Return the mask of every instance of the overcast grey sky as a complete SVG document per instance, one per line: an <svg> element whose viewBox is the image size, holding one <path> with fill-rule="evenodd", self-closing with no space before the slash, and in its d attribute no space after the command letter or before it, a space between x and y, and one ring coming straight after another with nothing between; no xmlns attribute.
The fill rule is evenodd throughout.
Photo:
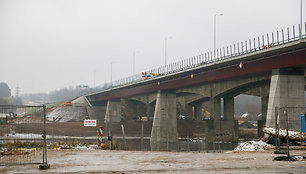
<svg viewBox="0 0 306 174"><path fill-rule="evenodd" d="M133 52L136 51L136 73L164 65L165 37L173 37L168 40L168 63L174 62L183 59L202 53L213 50L213 24L214 14L220 13L224 15L217 18L217 47L221 47L249 39L290 26L298 24L300 20L300 0L168 0L42 0L0 0L0 82L8 83L13 93L18 84L22 93L30 93L47 92L64 87L80 85L100 85L110 81L110 65L113 61L113 81L133 74ZM306 10L306 1L304 0L303 7ZM304 22L306 19L306 11L303 15Z"/></svg>

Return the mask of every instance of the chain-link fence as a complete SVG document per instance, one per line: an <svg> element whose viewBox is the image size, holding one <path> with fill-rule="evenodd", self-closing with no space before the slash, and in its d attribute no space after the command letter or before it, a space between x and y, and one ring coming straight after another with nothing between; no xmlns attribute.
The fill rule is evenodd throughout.
<svg viewBox="0 0 306 174"><path fill-rule="evenodd" d="M210 139L206 137L179 137L177 143L178 144L174 144L169 141L165 140L164 145L165 147L169 147L170 148L166 151L172 151L171 147L177 147L177 151L182 152L222 152L226 150L230 150L234 149L237 145L237 141L233 141L224 139L224 137L217 135L212 139ZM125 137L118 135L116 135L112 136L111 141L107 138L109 137L104 137L104 139L102 143L108 144L110 146L114 149L127 150L132 150L149 151L151 150L150 143L150 136L148 135L144 136L146 137L141 137L140 133L139 136L129 137L131 136ZM109 144L112 143L112 145Z"/></svg>
<svg viewBox="0 0 306 174"><path fill-rule="evenodd" d="M46 135L45 126L46 106L22 106L4 105L0 105L0 165L14 165L35 164L39 164L47 166L47 151L45 135Z"/></svg>
<svg viewBox="0 0 306 174"><path fill-rule="evenodd" d="M106 149L133 150L141 150L146 151L151 150L150 142L153 120L141 121L140 120L126 119L120 122L113 122L106 124L101 118L97 117L96 124L95 126L84 126L84 120L89 119L85 107L79 106L67 106L65 105L53 107L51 105L47 107L46 126L47 135L46 137L49 148L77 148L81 146L89 146L98 143L98 131L100 127L103 127L103 135L102 146ZM231 150L238 144L232 140L236 140L233 134L225 133L221 134L209 135L213 138L207 138L209 131L210 133L211 126L205 124L193 122L185 122L178 127L178 141L169 140L172 138L167 136L170 139L163 141L165 147L168 147L169 150L177 149L177 151L213 152L218 152L226 150ZM111 136L111 140L108 140L108 136Z"/></svg>

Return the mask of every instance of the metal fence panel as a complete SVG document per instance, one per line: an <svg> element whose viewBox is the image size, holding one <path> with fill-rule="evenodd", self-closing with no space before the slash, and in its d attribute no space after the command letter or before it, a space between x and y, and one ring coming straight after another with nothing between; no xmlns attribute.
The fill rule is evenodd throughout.
<svg viewBox="0 0 306 174"><path fill-rule="evenodd" d="M22 106L4 105L0 105L0 165L12 165L35 164L47 164L47 158L45 138L45 128L44 123L45 119L45 106Z"/></svg>
<svg viewBox="0 0 306 174"><path fill-rule="evenodd" d="M276 143L275 153L286 153L287 155L287 159L290 159L290 155L289 148L290 144L289 140L290 138L289 131L291 131L300 132L301 130L301 119L300 115L302 115L306 113L306 107L288 107L284 106L286 107L275 108L275 130L276 140L275 145ZM286 147L287 145L286 151L281 152L281 146L280 139L284 137L283 133L280 133L281 129L286 131L286 136L285 134L286 140ZM297 141L296 139L293 141Z"/></svg>
<svg viewBox="0 0 306 174"><path fill-rule="evenodd" d="M306 113L306 108L304 107L282 107L280 108L279 109L279 113L278 111L279 117L279 128L283 128L283 129L287 127L287 122L288 124L288 129L291 130L296 131L300 131L300 115ZM286 121L286 113L288 117L288 121Z"/></svg>

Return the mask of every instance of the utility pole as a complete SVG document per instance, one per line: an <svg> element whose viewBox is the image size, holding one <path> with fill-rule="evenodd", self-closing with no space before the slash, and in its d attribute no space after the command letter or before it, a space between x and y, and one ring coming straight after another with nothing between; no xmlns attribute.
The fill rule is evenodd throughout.
<svg viewBox="0 0 306 174"><path fill-rule="evenodd" d="M18 85L17 84L16 91L16 97L20 97L19 96L20 89Z"/></svg>

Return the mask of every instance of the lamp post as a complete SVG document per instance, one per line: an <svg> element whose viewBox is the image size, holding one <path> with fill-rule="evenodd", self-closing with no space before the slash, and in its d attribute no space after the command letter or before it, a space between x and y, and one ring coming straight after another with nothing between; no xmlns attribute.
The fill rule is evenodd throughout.
<svg viewBox="0 0 306 174"><path fill-rule="evenodd" d="M303 0L300 0L300 40L302 37L302 27L303 29L302 24L302 19L303 15L302 17L303 12L303 8L302 3Z"/></svg>
<svg viewBox="0 0 306 174"><path fill-rule="evenodd" d="M138 51L134 51L133 54L133 75L135 75L135 65L136 53L138 53Z"/></svg>
<svg viewBox="0 0 306 174"><path fill-rule="evenodd" d="M94 70L93 75L93 88L95 88L95 82L96 74L96 70Z"/></svg>
<svg viewBox="0 0 306 174"><path fill-rule="evenodd" d="M221 16L224 14L215 14L214 17L214 56L216 59L216 20L217 16Z"/></svg>
<svg viewBox="0 0 306 174"><path fill-rule="evenodd" d="M110 83L112 83L112 68L113 62L111 62L110 67Z"/></svg>
<svg viewBox="0 0 306 174"><path fill-rule="evenodd" d="M135 75L135 54L136 54L134 50L133 55L133 75Z"/></svg>
<svg viewBox="0 0 306 174"><path fill-rule="evenodd" d="M165 67L167 64L167 43L168 39L172 39L172 37L165 37Z"/></svg>

